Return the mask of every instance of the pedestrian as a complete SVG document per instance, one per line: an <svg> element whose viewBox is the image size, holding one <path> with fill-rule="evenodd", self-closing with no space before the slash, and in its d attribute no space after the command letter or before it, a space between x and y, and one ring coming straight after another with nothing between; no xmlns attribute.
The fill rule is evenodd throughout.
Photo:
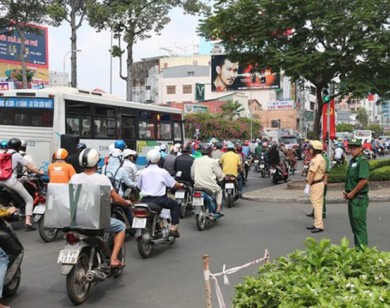
<svg viewBox="0 0 390 308"><path fill-rule="evenodd" d="M367 210L369 202L368 193L369 189L368 185L369 173L369 165L363 154L362 156L363 150L361 140L354 138L349 141L348 145L352 157L349 163L345 185L344 199L348 200L348 212L350 223L354 237L354 242L355 246L358 250L362 250L364 246L367 246L368 242L367 226L366 223Z"/></svg>
<svg viewBox="0 0 390 308"><path fill-rule="evenodd" d="M323 219L322 217L323 213L323 207L324 183L326 166L326 162L322 155L323 146L321 141L314 140L310 142L309 150L312 156L313 156L310 163L309 170L308 174L306 179L307 183L305 190L305 194L309 195L313 207L314 213L314 221L312 226L307 227L308 230L311 230L311 233L316 233L323 232L324 228Z"/></svg>

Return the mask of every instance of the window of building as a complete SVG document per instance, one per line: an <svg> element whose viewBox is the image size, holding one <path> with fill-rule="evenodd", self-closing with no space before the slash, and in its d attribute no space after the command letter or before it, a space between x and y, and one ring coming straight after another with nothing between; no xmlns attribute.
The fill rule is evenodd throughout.
<svg viewBox="0 0 390 308"><path fill-rule="evenodd" d="M187 74L187 76L195 76L195 72L193 71L188 71Z"/></svg>
<svg viewBox="0 0 390 308"><path fill-rule="evenodd" d="M198 61L196 60L194 60L193 63L193 65L198 65Z"/></svg>
<svg viewBox="0 0 390 308"><path fill-rule="evenodd" d="M167 86L167 94L176 94L176 86Z"/></svg>
<svg viewBox="0 0 390 308"><path fill-rule="evenodd" d="M192 92L192 85L183 85L183 94L191 94Z"/></svg>
<svg viewBox="0 0 390 308"><path fill-rule="evenodd" d="M163 68L168 68L168 63L164 63Z"/></svg>

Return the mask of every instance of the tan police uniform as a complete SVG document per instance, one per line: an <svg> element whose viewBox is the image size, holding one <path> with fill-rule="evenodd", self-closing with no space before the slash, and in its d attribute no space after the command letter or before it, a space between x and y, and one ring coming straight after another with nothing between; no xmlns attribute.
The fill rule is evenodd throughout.
<svg viewBox="0 0 390 308"><path fill-rule="evenodd" d="M326 162L321 154L316 154L312 159L309 167L309 171L314 172L314 178L311 186L310 187L310 192L309 197L313 207L314 213L314 221L313 226L319 229L324 229L322 214L323 216L323 207L324 183L324 179L326 167ZM309 174L308 172L307 180L309 179Z"/></svg>

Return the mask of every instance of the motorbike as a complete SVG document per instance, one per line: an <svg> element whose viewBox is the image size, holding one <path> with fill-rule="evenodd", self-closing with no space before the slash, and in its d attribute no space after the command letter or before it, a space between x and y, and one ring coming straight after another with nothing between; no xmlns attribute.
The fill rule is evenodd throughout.
<svg viewBox="0 0 390 308"><path fill-rule="evenodd" d="M232 207L234 201L238 199L238 193L236 181L236 177L233 175L229 174L224 177L223 185L224 197L227 203L227 207L230 208Z"/></svg>
<svg viewBox="0 0 390 308"><path fill-rule="evenodd" d="M284 176L283 177L282 171L279 165L272 164L270 169L271 179L272 183L276 185L277 184L281 181L287 182L289 177L288 178L289 171L289 167L285 162L286 173L288 173Z"/></svg>
<svg viewBox="0 0 390 308"><path fill-rule="evenodd" d="M0 219L0 240L2 248L8 256L9 262L7 270L4 281L3 290L3 297L10 297L16 293L20 284L21 278L21 264L23 259L24 253L24 249L22 244L18 238L10 223L6 220L19 220L24 217L19 213L15 213L7 218ZM19 215L20 219L17 218Z"/></svg>
<svg viewBox="0 0 390 308"><path fill-rule="evenodd" d="M258 164L260 172L262 178L271 176L270 175L270 171L268 163L266 161L265 154L263 153L260 154L260 159Z"/></svg>
<svg viewBox="0 0 390 308"><path fill-rule="evenodd" d="M244 168L243 181L244 185L247 181L248 174L251 166L252 164L253 159L251 155L249 154L250 155L246 156L244 163Z"/></svg>
<svg viewBox="0 0 390 308"><path fill-rule="evenodd" d="M136 230L135 236L139 253L144 258L148 258L152 253L155 246L165 244L173 244L177 238L169 234L170 226L170 210L164 209L159 205L155 203L138 203L132 208L133 218L132 228Z"/></svg>
<svg viewBox="0 0 390 308"><path fill-rule="evenodd" d="M185 218L186 214L192 213L192 208L191 201L192 189L191 184L177 179L178 182L183 184L186 185L182 188L177 189L174 193L174 197L177 203L179 204L180 208L180 218Z"/></svg>
<svg viewBox="0 0 390 308"><path fill-rule="evenodd" d="M259 173L260 173L259 162L259 158L258 160L257 158L253 160L254 164L254 172Z"/></svg>
<svg viewBox="0 0 390 308"><path fill-rule="evenodd" d="M373 155L373 152L367 149L364 149L363 151L364 157L365 155L366 160L369 160L373 158L377 158Z"/></svg>
<svg viewBox="0 0 390 308"><path fill-rule="evenodd" d="M63 228L65 234L66 243L64 249L60 251L57 262L61 264L61 274L66 276L66 286L68 296L72 303L78 305L86 301L88 297L91 284L96 284L112 277L115 278L120 277L123 271L123 266L116 267L110 266L110 259L114 243L114 238L115 234L111 234L102 230L89 230L72 227ZM124 263L126 255L125 245L122 245L118 255L118 260Z"/></svg>
<svg viewBox="0 0 390 308"><path fill-rule="evenodd" d="M121 221L125 224L125 230L127 238L128 238L133 235L134 235L134 232L131 225L131 221L129 221L129 218L124 207L118 204L113 203L112 205L111 203L111 217L114 218L115 218Z"/></svg>
<svg viewBox="0 0 390 308"><path fill-rule="evenodd" d="M210 190L203 188L197 188L193 190L192 199L192 204L194 208L196 225L199 231L204 231L206 224L209 224L213 222L216 222L222 217L216 213L216 203L215 196Z"/></svg>
<svg viewBox="0 0 390 308"><path fill-rule="evenodd" d="M342 157L339 159L334 158L332 162L332 167L336 167L337 165L337 167L343 165L345 161L345 159L346 158Z"/></svg>

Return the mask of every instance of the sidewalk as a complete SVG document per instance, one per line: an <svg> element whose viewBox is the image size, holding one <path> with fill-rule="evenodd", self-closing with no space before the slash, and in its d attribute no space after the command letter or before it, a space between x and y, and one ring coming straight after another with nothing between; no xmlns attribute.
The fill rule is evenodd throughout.
<svg viewBox="0 0 390 308"><path fill-rule="evenodd" d="M304 195L303 191L305 184L303 181L291 181L291 182L275 185L270 187L243 193L243 199L261 202L290 203L303 203L310 204L309 197ZM370 186L369 197L370 202L383 202L390 201L390 187L379 186L373 190ZM332 185L331 189L328 189L327 194L327 203L331 204L338 203L344 203L348 202L342 196L344 182L340 184Z"/></svg>

